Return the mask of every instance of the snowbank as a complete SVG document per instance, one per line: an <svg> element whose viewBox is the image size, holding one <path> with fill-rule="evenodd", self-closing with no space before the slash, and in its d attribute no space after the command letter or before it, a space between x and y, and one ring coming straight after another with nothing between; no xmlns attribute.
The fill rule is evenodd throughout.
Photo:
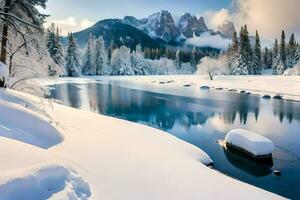
<svg viewBox="0 0 300 200"><path fill-rule="evenodd" d="M1 113L0 118L0 136L9 138L21 141L30 144L44 148L48 148L61 142L63 138L61 134L50 124L48 119L44 116L37 113L20 105L1 100L0 101L0 109Z"/></svg>
<svg viewBox="0 0 300 200"><path fill-rule="evenodd" d="M247 130L241 129L235 129L230 131L229 131L227 135L226 136L225 141L227 145L230 145L236 148L239 148L249 153L253 156L256 157L265 156L269 156L271 155L274 148L274 143L265 137Z"/></svg>
<svg viewBox="0 0 300 200"><path fill-rule="evenodd" d="M60 124L56 127L63 135L65 139L48 149L42 149L37 145L33 146L21 141L0 137L0 194L5 199L18 199L22 193L22 199L43 199L47 198L58 199L104 199L108 200L127 199L171 199L175 200L190 199L282 199L282 197L238 181L206 167L203 163L211 162L208 156L198 148L164 132L149 127L117 119L66 107L55 103L49 105L53 106L47 110L47 115ZM3 108L17 110L12 112L21 112L23 118L34 116L31 110L24 110L15 105L11 107L12 102L2 103ZM26 102L29 98L32 103L40 102L40 98L13 91L8 91ZM43 134L49 127L40 127L39 133ZM16 116L12 121L21 120L21 116ZM9 121L5 122L4 126L10 125ZM55 136L56 131L52 130ZM28 111L28 115L23 114Z"/></svg>

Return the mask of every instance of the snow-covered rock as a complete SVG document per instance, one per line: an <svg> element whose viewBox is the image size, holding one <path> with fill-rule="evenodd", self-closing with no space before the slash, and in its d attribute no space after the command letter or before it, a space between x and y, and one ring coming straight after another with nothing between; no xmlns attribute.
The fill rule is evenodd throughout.
<svg viewBox="0 0 300 200"><path fill-rule="evenodd" d="M225 141L227 145L230 145L236 148L239 148L245 151L255 157L265 156L269 156L271 155L274 148L274 145L272 141L265 137L250 131L242 129L236 129L229 131L227 135L226 136Z"/></svg>

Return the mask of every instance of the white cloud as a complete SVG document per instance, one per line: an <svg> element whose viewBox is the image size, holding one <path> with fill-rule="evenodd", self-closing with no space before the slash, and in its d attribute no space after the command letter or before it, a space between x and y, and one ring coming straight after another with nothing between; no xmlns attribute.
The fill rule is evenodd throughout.
<svg viewBox="0 0 300 200"><path fill-rule="evenodd" d="M279 37L283 28L288 34L295 33L300 39L300 28L299 24L300 14L300 0L236 0L232 0L231 8L227 9L223 9L216 11L210 11L202 13L210 27L215 28L225 20L230 20L234 22L238 31L242 25L247 24L251 34L254 34L257 29L261 36L272 40L272 42L275 37Z"/></svg>
<svg viewBox="0 0 300 200"><path fill-rule="evenodd" d="M95 23L87 19L77 20L76 18L71 16L72 17L65 18L67 19L55 20L49 19L46 24L45 27L48 27L53 23L61 29L62 33L62 35L66 35L70 32L74 32L79 31L83 29L87 28L93 25Z"/></svg>
<svg viewBox="0 0 300 200"><path fill-rule="evenodd" d="M224 9L218 10L220 11L216 11L210 10L205 12L201 15L204 17L205 21L209 27L215 30L219 27L217 26L221 24L226 20L231 21L231 16L228 10L223 8Z"/></svg>
<svg viewBox="0 0 300 200"><path fill-rule="evenodd" d="M191 45L199 47L207 47L207 46L215 48L224 49L228 48L229 45L231 40L222 38L220 35L212 35L209 33L202 33L200 37L196 37L196 36L192 38L187 39L186 42L187 45Z"/></svg>

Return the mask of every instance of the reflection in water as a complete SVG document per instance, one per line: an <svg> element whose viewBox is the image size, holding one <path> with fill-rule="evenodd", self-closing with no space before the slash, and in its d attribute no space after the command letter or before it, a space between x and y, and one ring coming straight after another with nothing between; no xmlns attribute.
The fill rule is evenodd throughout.
<svg viewBox="0 0 300 200"><path fill-rule="evenodd" d="M254 185L290 198L300 198L300 191L296 188L300 188L300 138L299 134L300 122L300 104L293 102L269 100L264 100L257 96L218 91L217 92L200 90L198 91L199 98L189 98L123 88L115 85L95 83L89 84L69 84L55 85L51 97L59 99L66 105L128 120L144 124L161 129L206 151L214 161L215 169L236 178ZM258 163L248 158L233 151L225 150L214 141L224 139L226 133L232 128L243 128L260 133L273 141L277 147L274 155L273 164L267 163ZM275 169L280 169L283 175L279 179L270 173ZM288 160L284 159L289 156Z"/></svg>
<svg viewBox="0 0 300 200"><path fill-rule="evenodd" d="M244 153L231 148L222 148L224 149L224 153L227 159L231 164L240 169L256 177L259 177L266 176L272 173L271 169L273 165L273 161L271 159L263 160L256 160Z"/></svg>

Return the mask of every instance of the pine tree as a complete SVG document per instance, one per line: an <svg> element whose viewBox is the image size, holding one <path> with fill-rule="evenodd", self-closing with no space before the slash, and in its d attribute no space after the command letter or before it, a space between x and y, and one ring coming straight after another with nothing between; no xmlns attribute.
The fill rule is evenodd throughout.
<svg viewBox="0 0 300 200"><path fill-rule="evenodd" d="M280 58L283 62L285 66L286 63L286 44L285 39L286 39L284 30L283 29L281 36L281 41L279 49Z"/></svg>
<svg viewBox="0 0 300 200"><path fill-rule="evenodd" d="M262 55L260 41L259 35L257 30L256 32L256 37L254 49L253 60L253 74L256 75L261 75L262 73Z"/></svg>
<svg viewBox="0 0 300 200"><path fill-rule="evenodd" d="M194 46L192 53L191 54L191 58L190 63L192 67L192 73L195 73L197 69L196 53L196 48Z"/></svg>
<svg viewBox="0 0 300 200"><path fill-rule="evenodd" d="M252 52L248 33L246 24L244 27L241 27L240 36L239 51L234 54L233 55L231 63L231 74L234 75L249 75L249 70L252 70L252 57L251 59Z"/></svg>
<svg viewBox="0 0 300 200"><path fill-rule="evenodd" d="M296 63L296 60L295 55L297 46L296 43L294 34L292 34L289 40L288 46L287 49L287 57L286 66L289 68L293 67Z"/></svg>
<svg viewBox="0 0 300 200"><path fill-rule="evenodd" d="M281 57L279 53L276 58L274 60L274 68L272 69L275 69L275 74L273 70L273 74L278 75L280 75L284 73L285 71L285 66Z"/></svg>
<svg viewBox="0 0 300 200"><path fill-rule="evenodd" d="M79 58L78 47L77 43L72 33L70 33L68 37L68 46L65 60L66 66L66 68L68 76L75 77L80 75L81 74L81 70Z"/></svg>
<svg viewBox="0 0 300 200"><path fill-rule="evenodd" d="M279 50L278 41L276 38L275 41L273 51L273 61L272 65L273 69L273 74L276 75L277 73L277 66L279 61L277 59L281 58L279 56Z"/></svg>
<svg viewBox="0 0 300 200"><path fill-rule="evenodd" d="M300 62L300 45L297 45L295 55L295 60L296 64Z"/></svg>
<svg viewBox="0 0 300 200"><path fill-rule="evenodd" d="M108 65L107 67L108 61L108 54L105 48L105 45L104 40L102 36L100 36L97 40L95 46L95 59L96 75L105 75L109 74Z"/></svg>
<svg viewBox="0 0 300 200"><path fill-rule="evenodd" d="M64 59L63 46L60 39L59 29L54 26L56 25L52 24L50 28L47 31L47 48L51 58L52 58L55 63L61 66L64 66Z"/></svg>
<svg viewBox="0 0 300 200"><path fill-rule="evenodd" d="M95 40L93 35L91 34L90 34L86 47L83 59L82 68L82 73L85 75L95 75L96 73L96 69L94 61L94 54Z"/></svg>
<svg viewBox="0 0 300 200"><path fill-rule="evenodd" d="M179 48L178 48L176 52L175 59L175 63L177 70L180 70L181 68L181 54Z"/></svg>
<svg viewBox="0 0 300 200"><path fill-rule="evenodd" d="M229 56L232 57L238 52L239 48L239 43L237 35L237 34L236 30L233 35L232 42L232 44L229 49Z"/></svg>

